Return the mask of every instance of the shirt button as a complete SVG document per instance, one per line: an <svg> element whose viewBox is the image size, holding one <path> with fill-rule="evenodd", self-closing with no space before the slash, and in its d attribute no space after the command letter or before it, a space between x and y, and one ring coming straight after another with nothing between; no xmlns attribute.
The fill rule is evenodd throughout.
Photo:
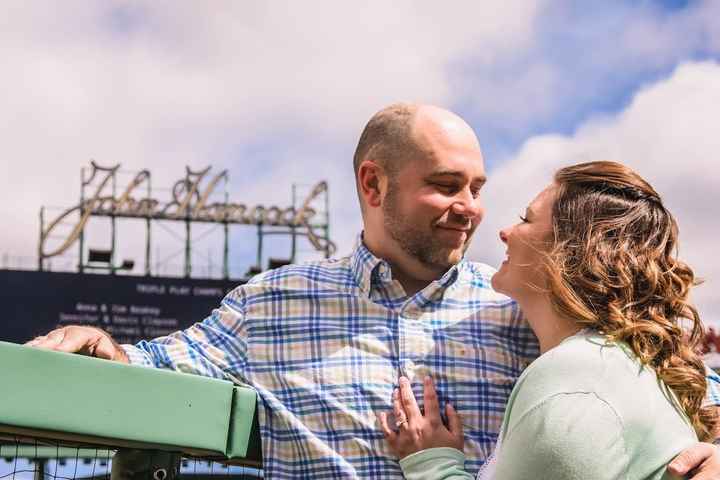
<svg viewBox="0 0 720 480"><path fill-rule="evenodd" d="M401 313L404 318L408 320L417 320L421 317L421 312L413 311L405 311Z"/></svg>

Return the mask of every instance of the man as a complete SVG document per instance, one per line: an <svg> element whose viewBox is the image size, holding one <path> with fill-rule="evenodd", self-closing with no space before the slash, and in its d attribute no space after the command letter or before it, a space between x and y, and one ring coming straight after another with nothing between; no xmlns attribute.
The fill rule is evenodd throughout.
<svg viewBox="0 0 720 480"><path fill-rule="evenodd" d="M401 478L400 469L386 447L374 413L390 409L391 394L401 374L415 380L417 394L426 375L434 377L443 403L452 403L462 416L466 437L467 470L476 471L494 447L508 394L521 371L538 353L536 341L513 302L490 289L491 268L462 259L483 212L479 193L486 179L479 144L471 128L456 115L436 107L400 104L378 111L363 131L353 161L365 230L351 255L342 259L288 266L261 274L229 294L207 319L182 332L134 346L117 346L105 332L87 327L65 327L33 341L34 345L88 353L100 357L228 379L253 386L260 397L259 416L265 475L269 478ZM690 468L704 461L708 469L717 463L712 447L702 444L688 453L701 459L686 462Z"/></svg>

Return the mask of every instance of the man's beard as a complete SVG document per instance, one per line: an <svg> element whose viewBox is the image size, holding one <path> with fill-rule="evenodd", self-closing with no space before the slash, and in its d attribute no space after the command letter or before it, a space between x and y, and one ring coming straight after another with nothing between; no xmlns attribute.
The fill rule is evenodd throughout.
<svg viewBox="0 0 720 480"><path fill-rule="evenodd" d="M445 245L432 234L432 225L427 225L424 229L422 225L414 225L401 213L397 204L397 186L391 185L385 199L383 207L384 219L384 225L390 235L406 253L415 258L423 264L436 268L448 268L461 260L462 256L469 245L467 240L461 249L451 248ZM468 232L468 239L472 232Z"/></svg>

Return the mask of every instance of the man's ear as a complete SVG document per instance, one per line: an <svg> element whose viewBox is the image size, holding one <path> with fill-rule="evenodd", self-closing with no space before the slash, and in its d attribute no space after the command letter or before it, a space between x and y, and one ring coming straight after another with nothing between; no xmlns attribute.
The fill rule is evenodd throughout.
<svg viewBox="0 0 720 480"><path fill-rule="evenodd" d="M383 168L375 162L371 160L364 160L360 165L358 171L358 186L360 195L366 205L370 207L380 207L387 190L387 176Z"/></svg>

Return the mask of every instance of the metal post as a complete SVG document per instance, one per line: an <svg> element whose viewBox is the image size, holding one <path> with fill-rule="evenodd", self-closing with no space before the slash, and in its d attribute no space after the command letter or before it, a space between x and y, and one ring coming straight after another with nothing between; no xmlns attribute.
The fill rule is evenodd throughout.
<svg viewBox="0 0 720 480"><path fill-rule="evenodd" d="M297 242L296 227L293 221L290 227L291 233L291 251L290 262L294 264L296 260ZM296 211L296 193L297 188L295 182L292 185L292 208L293 218L295 217Z"/></svg>
<svg viewBox="0 0 720 480"><path fill-rule="evenodd" d="M84 246L84 227L79 234L79 256L78 267L79 273L83 273L84 267L84 260L83 256ZM81 219L84 214L84 210L85 206L84 203L85 173L85 167L81 167L81 175L80 208L79 212Z"/></svg>
<svg viewBox="0 0 720 480"><path fill-rule="evenodd" d="M145 275L150 277L151 273L151 212L147 209L146 228L146 238L145 261ZM147 206L151 205L150 201L152 197L151 181L151 177L148 173L147 182Z"/></svg>
<svg viewBox="0 0 720 480"><path fill-rule="evenodd" d="M110 272L112 276L116 273L115 264L116 231L116 219L115 215L116 203L116 185L117 187L116 171L112 171L112 196L113 202L111 212L111 239L110 262Z"/></svg>
<svg viewBox="0 0 720 480"><path fill-rule="evenodd" d="M225 280L229 279L229 226L227 217L229 198L227 190L227 175L225 181L225 215L223 219L224 225L223 224L224 234L223 257L223 277Z"/></svg>
<svg viewBox="0 0 720 480"><path fill-rule="evenodd" d="M262 270L262 259L263 239L262 224L258 222L257 226L258 234L257 260L257 265L258 269Z"/></svg>
<svg viewBox="0 0 720 480"><path fill-rule="evenodd" d="M42 263L42 236L45 229L45 207L40 207L40 239L38 242L38 271L42 272L43 267Z"/></svg>
<svg viewBox="0 0 720 480"><path fill-rule="evenodd" d="M34 474L34 480L44 480L47 460L45 459L36 459L36 468ZM57 462L60 459L56 459Z"/></svg>
<svg viewBox="0 0 720 480"><path fill-rule="evenodd" d="M186 234L185 257L185 277L188 278L191 276L191 224L189 216L189 213L188 213L185 220L186 226Z"/></svg>
<svg viewBox="0 0 720 480"><path fill-rule="evenodd" d="M40 212L40 240L38 243L38 270L43 271L42 241L43 234L44 230L44 207L41 207Z"/></svg>
<svg viewBox="0 0 720 480"><path fill-rule="evenodd" d="M325 254L325 258L330 258L330 245L329 222L329 183L325 190L325 237L326 241Z"/></svg>

